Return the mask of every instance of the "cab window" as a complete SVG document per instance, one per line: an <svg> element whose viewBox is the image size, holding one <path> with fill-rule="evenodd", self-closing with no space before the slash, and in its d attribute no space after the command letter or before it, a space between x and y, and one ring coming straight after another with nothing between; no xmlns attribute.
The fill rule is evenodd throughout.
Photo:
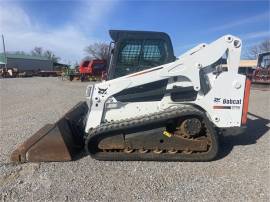
<svg viewBox="0 0 270 202"><path fill-rule="evenodd" d="M93 66L94 69L97 70L102 70L106 68L106 64L102 63L95 63Z"/></svg>
<svg viewBox="0 0 270 202"><path fill-rule="evenodd" d="M260 67L265 68L269 68L270 66L270 54L262 56L261 63L262 64L259 64Z"/></svg>
<svg viewBox="0 0 270 202"><path fill-rule="evenodd" d="M168 54L166 43L162 39L152 40L137 40L126 40L122 42L118 55L118 59L116 65L114 78L115 78L136 72L164 64L165 65Z"/></svg>

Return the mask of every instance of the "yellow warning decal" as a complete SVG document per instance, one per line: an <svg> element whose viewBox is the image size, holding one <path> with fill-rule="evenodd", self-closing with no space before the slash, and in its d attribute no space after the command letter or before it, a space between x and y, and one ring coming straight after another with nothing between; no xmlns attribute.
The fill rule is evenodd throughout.
<svg viewBox="0 0 270 202"><path fill-rule="evenodd" d="M163 134L164 135L168 137L171 137L173 135L169 132L168 131L164 131Z"/></svg>

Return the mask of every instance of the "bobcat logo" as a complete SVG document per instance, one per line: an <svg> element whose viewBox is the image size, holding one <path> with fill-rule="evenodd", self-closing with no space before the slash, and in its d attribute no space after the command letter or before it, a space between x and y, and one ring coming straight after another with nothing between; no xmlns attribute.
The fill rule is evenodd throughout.
<svg viewBox="0 0 270 202"><path fill-rule="evenodd" d="M221 100L221 98L214 98L214 102L217 103L219 103Z"/></svg>
<svg viewBox="0 0 270 202"><path fill-rule="evenodd" d="M101 94L107 94L107 87L106 89L98 88L98 93Z"/></svg>

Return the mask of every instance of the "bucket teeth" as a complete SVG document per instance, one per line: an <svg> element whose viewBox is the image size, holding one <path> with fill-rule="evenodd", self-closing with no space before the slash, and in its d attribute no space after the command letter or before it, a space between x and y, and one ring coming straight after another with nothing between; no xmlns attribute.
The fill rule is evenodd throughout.
<svg viewBox="0 0 270 202"><path fill-rule="evenodd" d="M69 161L71 160L82 151L84 145L83 138L84 133L83 131L84 127L83 120L88 110L88 105L84 102L80 102L74 107L64 116L60 119L54 124L48 124L43 127L28 139L20 145L18 146L16 150L12 152L11 157L11 161L16 162L36 162L59 161Z"/></svg>

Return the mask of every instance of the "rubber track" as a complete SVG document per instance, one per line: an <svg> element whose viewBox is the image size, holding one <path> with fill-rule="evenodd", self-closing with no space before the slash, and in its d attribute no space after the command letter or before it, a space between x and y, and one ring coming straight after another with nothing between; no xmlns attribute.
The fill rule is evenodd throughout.
<svg viewBox="0 0 270 202"><path fill-rule="evenodd" d="M85 148L88 153L95 159L100 160L124 160L155 161L208 161L212 160L217 156L218 150L218 140L216 131L212 124L203 112L191 106L187 105L184 105L180 107L174 107L158 112L137 117L129 119L121 120L108 123L102 124L97 127L93 129L86 135L85 140ZM179 118L185 116L199 116L202 118L206 125L211 137L212 145L210 150L206 152L198 153L187 154L179 153L173 154L165 153L157 154L150 152L142 154L138 152L134 152L129 154L122 152L101 152L97 151L97 142L104 138L112 136L116 134L123 133L128 130L136 128L144 129L142 128L150 124L163 124L172 119Z"/></svg>

